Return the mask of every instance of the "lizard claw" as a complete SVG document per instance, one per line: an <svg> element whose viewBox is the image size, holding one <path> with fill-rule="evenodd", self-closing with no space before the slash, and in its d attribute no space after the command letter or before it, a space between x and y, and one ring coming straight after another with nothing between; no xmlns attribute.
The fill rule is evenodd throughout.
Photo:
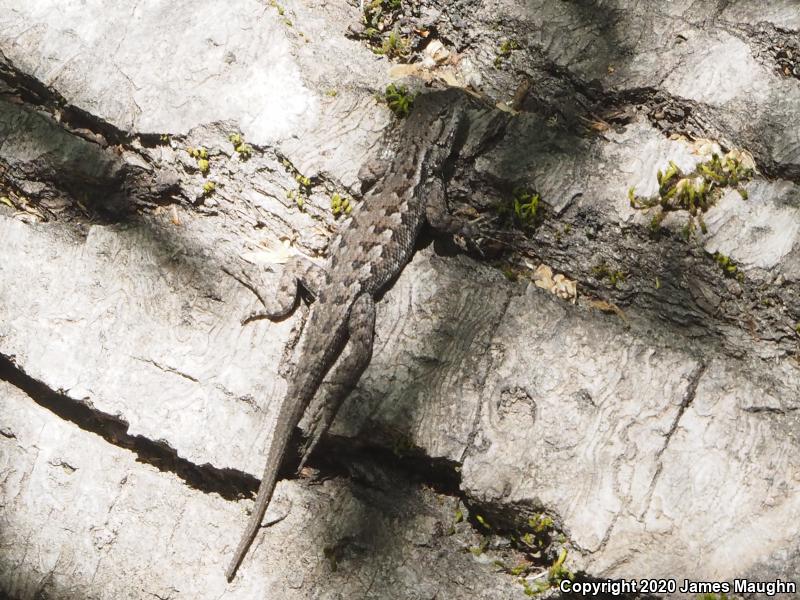
<svg viewBox="0 0 800 600"><path fill-rule="evenodd" d="M486 257L480 244L484 239L488 224L492 223L496 218L492 217L481 215L476 218L464 224L455 237L456 243L464 252L476 254L482 258Z"/></svg>

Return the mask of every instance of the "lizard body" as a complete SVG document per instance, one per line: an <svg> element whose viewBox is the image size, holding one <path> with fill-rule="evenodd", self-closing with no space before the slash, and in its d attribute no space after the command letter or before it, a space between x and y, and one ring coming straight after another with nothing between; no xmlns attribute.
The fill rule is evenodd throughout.
<svg viewBox="0 0 800 600"><path fill-rule="evenodd" d="M402 130L402 147L385 174L367 195L330 246L330 260L328 270L298 261L286 267L279 289L282 293L274 299L259 293L258 285L250 286L259 296L267 311L253 315L279 318L289 313L296 303L298 281L315 297L299 352L299 358L277 416L277 424L270 443L265 468L249 522L226 573L228 581L232 580L258 530L274 490L278 470L294 429L307 410L310 418L306 442L302 452L301 468L316 444L330 425L342 401L354 387L371 359L375 316L375 297L396 277L411 258L418 234L426 221L437 230L470 235L465 222L448 214L445 195L445 173L449 160L464 142L468 125L466 108L476 103L463 92L450 89L418 96Z"/></svg>

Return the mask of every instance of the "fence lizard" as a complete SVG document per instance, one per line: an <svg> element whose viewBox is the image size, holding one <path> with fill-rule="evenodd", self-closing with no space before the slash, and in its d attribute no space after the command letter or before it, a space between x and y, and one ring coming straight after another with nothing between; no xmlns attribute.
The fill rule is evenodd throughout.
<svg viewBox="0 0 800 600"><path fill-rule="evenodd" d="M309 262L294 260L286 265L276 297L269 297L256 282L249 286L257 295L266 309L249 317L283 318L292 311L297 301L299 282L315 299L299 351L299 358L277 416L277 424L268 449L266 464L250 519L226 573L228 581L232 580L259 528L274 490L279 467L294 429L307 410L309 426L302 452L300 469L321 437L329 428L342 401L354 387L371 359L375 318L375 298L401 271L411 258L417 236L426 222L438 231L461 235L468 239L475 234L470 223L447 212L446 173L466 139L469 128L468 108L481 108L475 100L461 90L447 89L422 95L417 98L401 132L401 149L330 246L329 268L325 270ZM504 121L502 116L495 121L495 131ZM252 283L252 275L244 274Z"/></svg>

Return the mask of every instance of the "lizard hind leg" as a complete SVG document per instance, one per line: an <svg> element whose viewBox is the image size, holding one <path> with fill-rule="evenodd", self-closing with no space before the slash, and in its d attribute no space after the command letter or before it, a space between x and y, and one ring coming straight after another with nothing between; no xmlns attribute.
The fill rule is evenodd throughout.
<svg viewBox="0 0 800 600"><path fill-rule="evenodd" d="M304 287L311 295L316 297L319 291L324 285L326 274L325 270L305 257L295 255L288 259L285 265L276 290L265 282L263 267L256 265L239 266L235 271L225 270L233 277L254 293L265 309L252 312L242 320L243 324L256 319L265 318L276 320L282 319L292 312L297 303L298 291L298 283Z"/></svg>
<svg viewBox="0 0 800 600"><path fill-rule="evenodd" d="M306 432L305 442L301 450L301 459L298 471L302 469L317 444L330 427L342 402L354 388L372 358L375 317L375 302L369 294L363 294L353 303L348 320L349 341L343 352L321 385L307 409L303 419Z"/></svg>

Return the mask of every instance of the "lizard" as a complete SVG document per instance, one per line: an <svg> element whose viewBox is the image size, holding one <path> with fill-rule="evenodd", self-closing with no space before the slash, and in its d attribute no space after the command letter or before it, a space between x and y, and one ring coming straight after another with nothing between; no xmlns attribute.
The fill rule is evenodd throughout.
<svg viewBox="0 0 800 600"><path fill-rule="evenodd" d="M266 294L258 273L239 271L244 280L231 273L257 295L265 309L248 315L242 323L264 317L274 320L287 317L297 304L301 285L314 299L298 351L298 358L277 415L277 423L268 448L266 463L250 518L226 572L227 581L232 581L259 529L275 487L279 468L294 429L306 412L308 425L298 470L302 469L317 443L330 426L341 403L355 386L372 357L376 298L399 274L412 257L416 240L425 222L438 231L471 239L477 234L474 223L449 213L446 196L447 172L467 138L470 121L466 110L481 107L478 101L463 91L449 88L418 95L401 131L401 148L393 160L376 169L383 172L329 246L329 264L327 269L297 257L289 260L285 266L275 296ZM495 133L505 120L502 115L487 128Z"/></svg>

